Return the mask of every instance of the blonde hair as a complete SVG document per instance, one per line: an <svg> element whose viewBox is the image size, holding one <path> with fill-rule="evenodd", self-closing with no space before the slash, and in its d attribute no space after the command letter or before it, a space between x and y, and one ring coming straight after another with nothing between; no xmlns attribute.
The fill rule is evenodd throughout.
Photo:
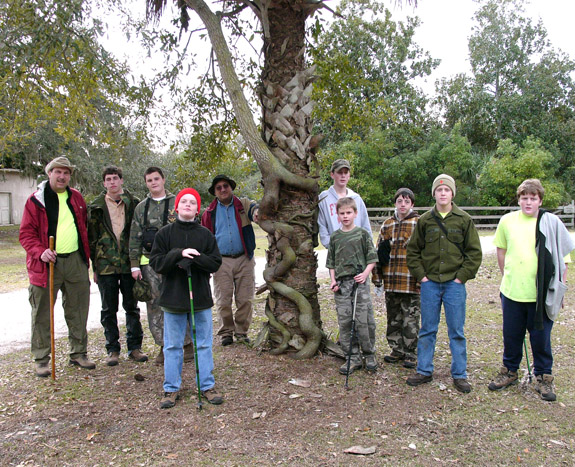
<svg viewBox="0 0 575 467"><path fill-rule="evenodd" d="M355 200L349 197L343 197L345 198L340 198L337 202L336 206L336 210L338 213L340 209L344 207L351 207L356 213L357 211L357 206Z"/></svg>

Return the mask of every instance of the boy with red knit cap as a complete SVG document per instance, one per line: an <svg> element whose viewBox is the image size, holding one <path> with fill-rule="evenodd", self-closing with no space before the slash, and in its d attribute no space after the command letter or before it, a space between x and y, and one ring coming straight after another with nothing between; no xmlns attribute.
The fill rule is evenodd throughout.
<svg viewBox="0 0 575 467"><path fill-rule="evenodd" d="M194 188L186 188L178 193L175 203L177 218L176 222L167 225L160 230L156 236L150 256L150 265L159 274L163 275L160 300L160 304L164 313L164 396L161 402L161 408L170 408L174 406L179 395L183 362L183 347L186 330L191 324L190 292L187 274L191 274L196 335L194 344L197 348L197 359L195 363L199 370L199 382L202 395L212 404L223 404L223 398L214 388L212 341L213 337L212 320L212 296L209 282L210 274L219 270L222 260L215 238L212 233L197 221L201 205L201 197Z"/></svg>

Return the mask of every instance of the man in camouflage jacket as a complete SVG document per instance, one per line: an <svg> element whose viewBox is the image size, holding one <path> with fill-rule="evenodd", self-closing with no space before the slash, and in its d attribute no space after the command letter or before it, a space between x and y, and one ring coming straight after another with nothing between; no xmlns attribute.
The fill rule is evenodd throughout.
<svg viewBox="0 0 575 467"><path fill-rule="evenodd" d="M102 301L101 321L106 339L107 365L114 366L119 362L120 345L117 318L120 291L122 295L122 305L126 314L127 344L129 358L139 362L144 362L149 358L141 352L143 334L138 306L133 294L134 280L131 275L129 253L129 242L130 228L135 208L140 201L123 188L122 170L114 166L105 167L102 175L105 191L89 205L88 237L95 281L98 285Z"/></svg>

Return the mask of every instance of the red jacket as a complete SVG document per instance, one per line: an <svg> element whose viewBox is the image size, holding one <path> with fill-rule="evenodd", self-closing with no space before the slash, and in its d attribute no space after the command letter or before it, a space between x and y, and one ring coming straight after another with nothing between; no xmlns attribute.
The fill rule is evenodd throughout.
<svg viewBox="0 0 575 467"><path fill-rule="evenodd" d="M30 284L46 288L48 284L48 263L43 262L40 258L43 252L49 247L48 224L48 219L45 202L45 189L48 182L46 181L40 184L37 191L30 196L26 202L20 227L19 236L20 243L26 251L26 263ZM81 253L88 267L89 264L89 246L87 232L87 210L85 202L80 192L72 188L68 188L69 197L68 202L74 216L82 249Z"/></svg>

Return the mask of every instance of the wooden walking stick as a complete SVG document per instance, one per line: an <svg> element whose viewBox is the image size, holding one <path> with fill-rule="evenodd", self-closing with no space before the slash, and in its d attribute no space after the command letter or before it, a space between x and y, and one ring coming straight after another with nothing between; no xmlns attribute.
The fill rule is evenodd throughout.
<svg viewBox="0 0 575 467"><path fill-rule="evenodd" d="M51 346L51 377L54 382L55 380L55 335L54 312L54 304L55 300L54 293L54 263L49 261L49 282L50 304L50 324ZM50 250L54 250L54 237L50 235L49 240L49 246Z"/></svg>

